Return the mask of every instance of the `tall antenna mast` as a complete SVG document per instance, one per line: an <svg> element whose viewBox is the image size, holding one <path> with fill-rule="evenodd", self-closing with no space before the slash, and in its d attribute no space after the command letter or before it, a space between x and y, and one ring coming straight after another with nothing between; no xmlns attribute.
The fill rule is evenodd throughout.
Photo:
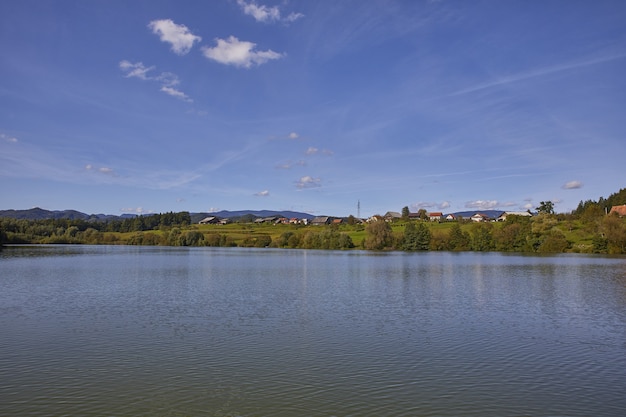
<svg viewBox="0 0 626 417"><path fill-rule="evenodd" d="M360 207L360 200L358 200L357 205L357 218L359 219L361 218Z"/></svg>

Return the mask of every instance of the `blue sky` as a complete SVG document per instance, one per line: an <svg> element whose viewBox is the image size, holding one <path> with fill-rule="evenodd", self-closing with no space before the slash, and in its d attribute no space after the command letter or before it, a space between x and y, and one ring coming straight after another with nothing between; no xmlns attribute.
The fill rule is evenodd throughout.
<svg viewBox="0 0 626 417"><path fill-rule="evenodd" d="M582 200L603 198L626 186L626 1L304 1L236 0L192 1L142 0L40 1L0 1L0 209L42 208L112 214L255 209L292 210L339 216L356 215L359 200L362 217L408 207L413 211L520 210L537 207L540 201L553 200L557 212L569 212Z"/></svg>

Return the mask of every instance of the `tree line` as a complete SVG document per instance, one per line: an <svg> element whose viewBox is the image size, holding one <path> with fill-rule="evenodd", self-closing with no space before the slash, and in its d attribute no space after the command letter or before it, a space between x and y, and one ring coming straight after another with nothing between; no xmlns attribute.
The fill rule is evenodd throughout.
<svg viewBox="0 0 626 417"><path fill-rule="evenodd" d="M278 235L263 232L269 230L251 226L243 238L213 230L201 231L192 225L189 212L168 213L105 221L57 219L31 220L0 218L0 243L18 244L29 243L74 244L115 244L181 246L229 246L316 249L346 249L359 248L368 250L439 251L503 251L540 253L583 252L618 254L626 253L626 220L614 215L605 215L615 205L626 204L626 188L604 199L581 201L576 210L565 214L554 214L552 202L542 202L537 208L538 214L532 217L508 216L504 223L457 221L443 227L428 221L425 215L418 220L408 220L408 207L402 210L403 218L395 222L377 221L364 226L353 221L343 226L325 226L295 227ZM357 246L353 240L353 236L360 236Z"/></svg>

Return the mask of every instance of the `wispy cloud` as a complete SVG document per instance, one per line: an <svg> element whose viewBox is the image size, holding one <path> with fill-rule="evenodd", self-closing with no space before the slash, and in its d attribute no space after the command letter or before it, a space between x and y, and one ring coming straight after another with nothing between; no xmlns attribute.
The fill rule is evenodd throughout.
<svg viewBox="0 0 626 417"><path fill-rule="evenodd" d="M0 140L11 143L17 143L18 141L19 140L15 137L4 134L0 134Z"/></svg>
<svg viewBox="0 0 626 417"><path fill-rule="evenodd" d="M255 196L262 197L266 197L270 196L270 192L268 190L264 190L259 192L258 192L254 194Z"/></svg>
<svg viewBox="0 0 626 417"><path fill-rule="evenodd" d="M305 154L309 156L321 154L327 156L331 156L335 153L333 151L325 149L320 150L320 149L313 147L309 147L305 152Z"/></svg>
<svg viewBox="0 0 626 417"><path fill-rule="evenodd" d="M295 132L291 132L288 136L288 138L294 140L299 138L299 135Z"/></svg>
<svg viewBox="0 0 626 417"><path fill-rule="evenodd" d="M137 78L142 80L156 82L161 84L160 91L174 97L190 103L193 101L188 95L176 88L173 87L181 83L177 75L170 72L164 72L154 75L149 74L157 68L154 66L147 67L141 62L134 63L124 60L119 63L119 67L125 74L125 78Z"/></svg>
<svg viewBox="0 0 626 417"><path fill-rule="evenodd" d="M301 13L291 13L285 17L281 17L281 12L278 6L274 6L270 7L265 5L259 5L254 0L247 2L244 0L237 0L237 3L245 14L253 17L258 22L269 23L281 21L284 22L292 22L305 16Z"/></svg>
<svg viewBox="0 0 626 417"><path fill-rule="evenodd" d="M126 207L128 208L122 208L121 207L120 212L124 213L133 214L143 215L144 214L150 214L154 212L151 210L147 210L142 207L138 207L134 208L130 207L131 208Z"/></svg>
<svg viewBox="0 0 626 417"><path fill-rule="evenodd" d="M500 205L498 201L494 200L477 200L473 201L470 201L465 203L466 208L482 210L488 210L497 208Z"/></svg>
<svg viewBox="0 0 626 417"><path fill-rule="evenodd" d="M440 203L434 202L419 202L413 203L410 205L411 209L415 212L419 210L420 209L430 209L435 208L443 210L444 209L449 208L451 204L447 201L444 201Z"/></svg>
<svg viewBox="0 0 626 417"><path fill-rule="evenodd" d="M148 80L152 78L148 76L148 72L149 72L155 69L155 66L147 67L141 62L132 63L126 60L124 60L119 63L119 68L127 74L124 75L128 78L132 78L135 77L144 80Z"/></svg>
<svg viewBox="0 0 626 417"><path fill-rule="evenodd" d="M216 47L203 47L202 50L205 57L225 65L232 65L238 67L249 68L255 65L260 65L272 60L281 58L285 55L271 50L259 51L255 50L256 44L248 41L242 41L231 35L228 39L224 39L216 38Z"/></svg>
<svg viewBox="0 0 626 417"><path fill-rule="evenodd" d="M449 94L449 96L456 96L471 93L490 88L513 83L544 76L564 71L590 66L603 63L625 58L626 53L619 53L596 58L573 62L531 70L498 78L494 81L487 82L463 89Z"/></svg>
<svg viewBox="0 0 626 417"><path fill-rule="evenodd" d="M321 185L321 180L320 178L316 178L309 176L303 176L296 182L296 186L298 189L313 188L320 187Z"/></svg>
<svg viewBox="0 0 626 417"><path fill-rule="evenodd" d="M299 160L294 162L292 161L288 161L284 163L276 165L276 168L281 169L290 169L295 166L299 166L303 167L307 165L306 161L302 160Z"/></svg>
<svg viewBox="0 0 626 417"><path fill-rule="evenodd" d="M579 181L573 180L575 181L566 182L568 183L564 184L562 188L565 189L578 189L583 187L583 184Z"/></svg>
<svg viewBox="0 0 626 417"><path fill-rule="evenodd" d="M87 164L86 166L85 164L85 170L88 171L106 175L115 176L117 176L113 169L109 167L95 167L91 164Z"/></svg>
<svg viewBox="0 0 626 417"><path fill-rule="evenodd" d="M170 19L164 19L151 21L148 25L152 32L160 37L160 40L170 44L173 52L179 55L185 55L190 51L194 43L201 40L200 36L193 35L185 25L179 25L175 23Z"/></svg>
<svg viewBox="0 0 626 417"><path fill-rule="evenodd" d="M162 86L160 91L164 92L167 94L180 99L187 102L193 102L193 100L188 96L184 93L172 87L164 86Z"/></svg>

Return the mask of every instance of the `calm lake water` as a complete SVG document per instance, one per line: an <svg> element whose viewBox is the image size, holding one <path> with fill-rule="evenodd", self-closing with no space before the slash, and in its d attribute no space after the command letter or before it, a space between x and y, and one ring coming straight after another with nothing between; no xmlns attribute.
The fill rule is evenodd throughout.
<svg viewBox="0 0 626 417"><path fill-rule="evenodd" d="M177 248L110 246L7 247L0 254L0 416L604 416L623 416L626 409L626 259L594 256L533 256L469 253L382 253L229 248Z"/></svg>

